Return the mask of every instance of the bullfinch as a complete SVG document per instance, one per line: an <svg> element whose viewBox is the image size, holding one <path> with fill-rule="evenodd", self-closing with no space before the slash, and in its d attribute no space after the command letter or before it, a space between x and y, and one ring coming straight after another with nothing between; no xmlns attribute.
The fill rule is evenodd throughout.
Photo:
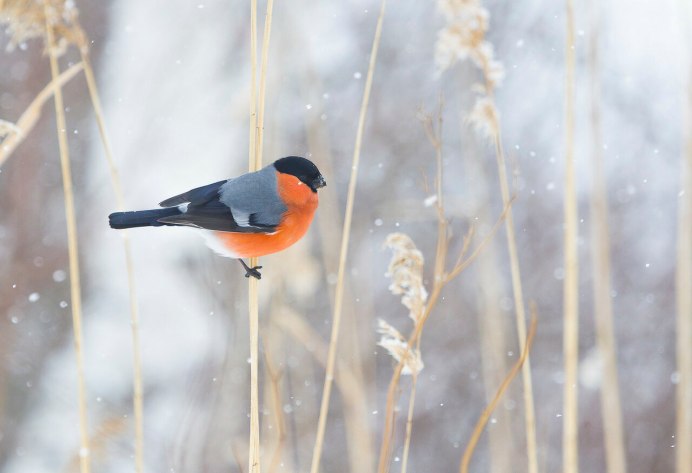
<svg viewBox="0 0 692 473"><path fill-rule="evenodd" d="M245 276L261 279L260 266L250 268L241 258L258 257L278 252L297 242L308 230L318 204L317 190L327 183L316 166L304 157L289 156L277 160L261 170L193 189L160 202L161 209L110 213L109 220L111 228L118 229L154 226L191 226L211 231L210 246L223 255L239 259L246 272Z"/></svg>

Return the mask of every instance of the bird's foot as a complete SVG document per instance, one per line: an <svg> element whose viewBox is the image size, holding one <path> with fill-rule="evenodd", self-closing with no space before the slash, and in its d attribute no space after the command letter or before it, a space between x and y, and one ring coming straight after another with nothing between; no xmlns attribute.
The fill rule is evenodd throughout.
<svg viewBox="0 0 692 473"><path fill-rule="evenodd" d="M262 269L262 266L249 267L242 259L239 259L246 272L245 277L248 278L252 276L253 277L259 280L261 279L261 274L258 269Z"/></svg>
<svg viewBox="0 0 692 473"><path fill-rule="evenodd" d="M262 266L256 266L251 268L247 268L246 271L245 277L248 278L251 276L256 278L257 280L261 279L261 274L258 270L262 268Z"/></svg>

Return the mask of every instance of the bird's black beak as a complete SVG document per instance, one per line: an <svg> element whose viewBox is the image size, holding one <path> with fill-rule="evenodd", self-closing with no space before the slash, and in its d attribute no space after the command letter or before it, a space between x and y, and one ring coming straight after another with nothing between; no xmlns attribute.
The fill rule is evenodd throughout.
<svg viewBox="0 0 692 473"><path fill-rule="evenodd" d="M319 176L312 181L312 186L315 190L316 189L327 186L326 185L326 181L322 175L320 174Z"/></svg>

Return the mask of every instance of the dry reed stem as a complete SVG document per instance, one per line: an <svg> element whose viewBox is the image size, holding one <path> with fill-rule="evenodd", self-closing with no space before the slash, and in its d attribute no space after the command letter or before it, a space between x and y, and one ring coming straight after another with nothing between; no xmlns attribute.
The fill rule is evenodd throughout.
<svg viewBox="0 0 692 473"><path fill-rule="evenodd" d="M250 171L257 170L256 163L257 103L257 0L251 0L251 17L250 28L251 36L250 40L251 46L251 69L250 104L249 148L249 164L248 166Z"/></svg>
<svg viewBox="0 0 692 473"><path fill-rule="evenodd" d="M127 428L129 423L127 418L117 414L106 418L100 421L99 425L93 429L93 433L90 439L90 454L92 458L101 458L107 455L109 448ZM73 472L77 470L80 460L79 453L73 455L70 460L62 471L65 472Z"/></svg>
<svg viewBox="0 0 692 473"><path fill-rule="evenodd" d="M433 287L423 311L407 341L409 353L413 350L414 345L418 347L424 326L437 302L443 288L472 263L495 234L506 217L508 211L515 198L511 198L509 202L490 231L469 254L473 233L473 227L467 232L459 255L453 267L449 270L445 269L448 245L448 223L445 217L441 190L442 174L441 139L439 133L441 125L441 105L438 132L433 129L432 122L428 116L424 121L424 129L436 153L437 174L436 183L437 200L436 205L438 225L438 230L434 270ZM378 465L378 473L385 473L389 471L392 441L395 421L395 408L399 383L405 363L408 357L401 357L393 373L388 387L382 440Z"/></svg>
<svg viewBox="0 0 692 473"><path fill-rule="evenodd" d="M259 90L258 107L256 134L256 148L255 166L258 171L262 166L263 147L264 117L266 80L268 56L268 52L271 33L271 27L273 8L273 0L268 0L264 28L261 59L261 69Z"/></svg>
<svg viewBox="0 0 692 473"><path fill-rule="evenodd" d="M603 163L600 106L600 72L598 39L599 31L599 13L600 3L594 1L590 3L591 13L591 38L589 46L590 104L592 141L591 145L592 175L592 189L590 201L591 224L591 235L595 324L597 344L602 366L601 406L607 469L608 473L625 473L627 469L622 424L616 350L611 293L611 264L608 216L607 188L603 170Z"/></svg>
<svg viewBox="0 0 692 473"><path fill-rule="evenodd" d="M391 448L395 419L395 407L399 383L404 366L408 357L402 357L395 368L388 388L382 441L378 465L378 473L385 473L389 471ZM447 282L444 274L436 274L434 278L433 290L430 294L422 316L417 322L408 340L408 350L410 353L420 337L423 328L432 310L435 305L443 287ZM447 250L437 248L436 253L438 256L444 254ZM470 231L466 238L466 242L470 241ZM446 247L446 236L443 243ZM441 243L438 237L438 245ZM467 250L467 244L463 245Z"/></svg>
<svg viewBox="0 0 692 473"><path fill-rule="evenodd" d="M526 317L520 267L516 242L516 234L511 206L509 207L505 221L512 287L514 299L518 341L520 349L523 352L526 339ZM531 361L529 357L522 366L522 375L526 441L528 469L528 473L538 473L535 409L532 378ZM497 112L493 112L487 127L493 138L501 192L503 203L506 207L511 199L507 174L507 168L502 141L502 133ZM485 81L485 94L494 109L494 90L496 86L489 61L483 60L481 67Z"/></svg>
<svg viewBox="0 0 692 473"><path fill-rule="evenodd" d="M427 135L435 150L436 172L435 188L436 190L436 207L438 214L438 239L437 250L444 249L444 254L438 254L435 260L434 275L441 275L444 270L443 266L446 259L446 252L447 246L446 242L442 242L441 239L447 240L447 222L444 216L444 205L442 189L443 182L442 177L443 170L442 165L442 145L441 141L443 120L443 100L441 95L439 98L438 121L437 131L433 130L432 121L429 117L424 121L424 128ZM412 372L412 379L407 416L405 437L402 458L401 473L406 473L408 464L408 459L411 439L418 373L415 369ZM419 336L416 342L416 349L415 353L421 353L420 343L421 339Z"/></svg>
<svg viewBox="0 0 692 473"><path fill-rule="evenodd" d="M16 123L16 127L20 133L14 133L6 136L4 140L0 142L0 168L22 141L26 139L40 117L42 108L45 104L54 94L54 90L58 87L62 87L73 78L76 74L82 70L83 65L80 61L61 73L55 81L52 81L41 90L22 114Z"/></svg>
<svg viewBox="0 0 692 473"><path fill-rule="evenodd" d="M277 434L276 445L272 454L268 473L273 473L279 465L286 440L286 423L282 403L280 381L284 373L275 366L272 356L271 343L263 343L265 363L264 365L270 384L270 392L272 411L274 413L275 423L277 430Z"/></svg>
<svg viewBox="0 0 692 473"><path fill-rule="evenodd" d="M679 378L676 391L676 473L692 473L692 63L688 65L687 97L684 114L686 121L683 126L684 154L682 161L682 188L679 195L677 248L676 291L677 320L676 327L676 361ZM692 12L688 10L689 18L692 18Z"/></svg>
<svg viewBox="0 0 692 473"><path fill-rule="evenodd" d="M578 316L578 249L577 245L578 227L578 217L574 155L574 98L575 76L575 44L573 0L566 0L566 40L565 127L566 131L565 142L566 149L564 210L565 216L564 241L564 333L564 378L563 473L578 473L578 461L578 341L579 337Z"/></svg>
<svg viewBox="0 0 692 473"><path fill-rule="evenodd" d="M475 261L476 258L481 252L492 238L497 232L504 221L516 198L514 195L512 197L504 208L488 234L480 242L466 258L460 258L453 270L448 273L445 277L445 282L448 282L462 272ZM465 239L470 240L474 229L471 230ZM468 242L465 241L465 252L467 249Z"/></svg>
<svg viewBox="0 0 692 473"><path fill-rule="evenodd" d="M251 0L251 71L252 77L251 96L251 128L249 171L256 171L262 168L262 149L264 125L264 112L268 50L270 38L273 0L268 1L262 47L262 61L260 73L260 88L256 91L257 51L257 0ZM249 456L249 473L260 473L260 442L258 366L259 324L259 307L258 282L257 278L249 277L249 308L250 352L251 402ZM250 268L258 265L259 259L255 257L250 259Z"/></svg>
<svg viewBox="0 0 692 473"><path fill-rule="evenodd" d="M259 421L258 366L258 321L259 317L258 286L258 280L253 277L249 277L249 318L250 340L250 368L251 384L250 429L249 452L249 473L260 473L259 430L260 426ZM257 262L257 258L251 258L250 261L251 268L255 266Z"/></svg>
<svg viewBox="0 0 692 473"><path fill-rule="evenodd" d="M272 322L304 346L319 364L326 368L328 357L328 347L320 336L306 321L291 310L284 309L281 313L279 317L274 318ZM356 391L358 384L352 370L342 362L338 361L339 376L335 378L335 382L346 404L351 404L355 402L359 402L360 398L356 395Z"/></svg>
<svg viewBox="0 0 692 473"><path fill-rule="evenodd" d="M408 340L408 353L412 352L414 345L418 348L423 327L436 303L446 279L444 269L448 246L447 233L447 221L444 216L444 212L441 189L442 180L441 157L441 140L440 133L442 113L442 106L440 103L439 120L440 127L436 133L433 126L432 119L428 116L424 116L423 123L426 134L435 151L436 163L436 204L438 229L434 267L434 277L433 288L421 315L416 321L411 335ZM401 375L408 357L401 356L390 381L385 411L385 420L377 473L385 473L389 471L391 460L392 441L395 421L395 412L396 396ZM461 253L462 257L467 250L470 240L471 230L466 237ZM407 441L410 441L410 436L407 432ZM410 403L409 412L413 408Z"/></svg>
<svg viewBox="0 0 692 473"><path fill-rule="evenodd" d="M410 351L422 333L423 327L439 297L443 286L456 277L471 264L494 236L506 217L507 211L514 201L513 198L500 215L490 231L467 257L464 256L468 253L473 234L473 228L466 234L459 258L451 271L442 273L441 278L435 277L435 281L440 283L435 284L426 304L426 308L420 320L416 325L408 340L408 346ZM380 450L380 457L378 467L378 473L388 472L389 459L391 451L391 444L395 419L395 407L399 383L406 358L402 358L395 368L388 386L382 444ZM436 254L443 254L444 251L437 250Z"/></svg>
<svg viewBox="0 0 692 473"><path fill-rule="evenodd" d="M510 320L506 318L500 306L504 283L498 257L496 242L491 242L476 263L478 269L477 318L481 347L481 358L483 385L486 403L492 401L497 389L511 367L507 357L507 345L509 341ZM517 412L502 409L496 412L497 422L492 429L488 430L488 443L489 473L505 473L514 470L517 459L517 444L524 440L514 435L515 430L513 426ZM482 222L490 222L490 185L494 177L483 165L485 157L475 146L475 142L462 139L464 150L475 157L467 162L471 166L466 172L470 175L478 176L473 183L473 191L479 202L479 207L475 213L479 216ZM467 123L462 121L461 135L468 134ZM486 143L476 143L484 146Z"/></svg>
<svg viewBox="0 0 692 473"><path fill-rule="evenodd" d="M345 425L349 442L348 446L349 452L351 471L366 473L372 467L369 462L360 463L353 457L358 457L363 441L355 438L360 434L368 432L365 420L360 418L365 401L362 388L362 383L359 378L356 371L341 360L337 360L338 375L335 379L336 386L340 393L346 411L358 417L357 422L346 420ZM271 321L307 349L305 350L321 365L326 368L328 356L328 347L318 333L301 317L294 312L284 308L280 314ZM367 469L363 470L357 468L365 464Z"/></svg>
<svg viewBox="0 0 692 473"><path fill-rule="evenodd" d="M369 398L366 389L366 374L364 368L370 368L374 364L366 365L362 358L370 352L362 351L362 345L371 345L372 340L361 333L364 321L373 317L362 318L374 312L371 299L366 295L361 295L359 304L358 317L347 318L346 323L342 330L342 334L347 333L346 343L341 345L354 354L344 362L351 374L348 380L352 385L345 389L338 385L344 408L343 418L347 437L346 446L348 450L349 460L349 471L353 473L372 473L374 466L374 437L370 424L372 414L369 408ZM353 301L346 305L346 313L354 313ZM341 375L343 367L337 366L337 380ZM349 295L351 287L347 285L345 294ZM374 391L374 383L368 386ZM349 400L344 400L344 396L350 396Z"/></svg>
<svg viewBox="0 0 692 473"><path fill-rule="evenodd" d="M372 304L368 297L361 295L359 306L359 318L346 318L344 322L351 325L351 340L346 343L352 356L350 364L353 368L354 380L357 385L351 392L357 397L345 404L353 406L353 410L344 414L344 423L349 437L348 444L350 471L361 473L371 472L374 464L374 457L372 441L372 432L369 426L368 400L365 390L361 345L369 343L357 331L361 327L363 315L372 313ZM321 246L322 263L327 273L336 272L338 263L339 239L341 223L336 199L325 199L320 202L320 217L317 222L319 229L319 242ZM320 165L323 175L334 175L332 157L325 128L310 120L307 124L307 142L312 154L321 157ZM349 296L352 290L349 280L344 280L344 313L348 314L354 311L353 303ZM314 104L314 116L318 117L322 114L318 100L310 102ZM338 367L338 377L342 375L342 368ZM330 296L331 310L333 310L333 300ZM322 90L317 85L316 90Z"/></svg>
<svg viewBox="0 0 692 473"><path fill-rule="evenodd" d="M492 45L485 38L488 27L489 12L482 8L479 1L450 3L442 10L451 24L440 33L436 47L436 60L444 71L454 62L468 58L482 71L484 82L469 119L479 133L494 140L503 204L507 208L510 197L504 154L502 147L499 115L494 104L494 91L504 75L502 64L495 60ZM522 350L526 337L526 319L520 269L517 251L513 215L510 208L505 221L513 292L519 345ZM522 372L524 392L525 424L528 467L529 473L538 473L536 447L535 414L530 358L524 363Z"/></svg>
<svg viewBox="0 0 692 473"><path fill-rule="evenodd" d="M141 364L141 347L139 327L139 316L134 275L134 266L128 231L122 231L121 234L125 256L130 308L130 322L133 346L133 405L135 425L135 472L140 473L144 472L144 444L143 421L143 386ZM119 173L113 157L112 147L106 130L105 119L95 78L89 57L88 45L83 41L79 46L88 89L105 154L116 199L118 211L125 211L125 202Z"/></svg>
<svg viewBox="0 0 692 473"><path fill-rule="evenodd" d="M71 300L75 349L77 362L80 445L80 472L85 473L90 473L90 459L87 412L82 341L82 315L80 277L76 220L75 214L73 189L65 115L61 87L56 86L54 90L54 96L58 142L59 146L64 196L68 243ZM60 74L54 46L55 40L52 26L47 19L50 15L46 14L46 35L52 79L55 83ZM44 8L48 9L47 4Z"/></svg>
<svg viewBox="0 0 692 473"><path fill-rule="evenodd" d="M255 277L250 277L248 283L248 298L250 349L250 425L248 463L248 473L260 473L260 438L258 378L259 308L258 281ZM257 0L251 0L251 93L250 108L249 171L257 171L262 165L258 163L257 140L261 134L257 130L257 88L256 84L257 68ZM249 260L250 268L258 265L259 259L254 257Z"/></svg>
<svg viewBox="0 0 692 473"><path fill-rule="evenodd" d="M374 464L373 441L373 433L369 426L368 396L365 389L364 369L371 370L372 364L363 362L362 346L370 346L372 341L362 335L359 330L363 323L373 312L372 298L367 294L361 294L358 305L360 317L356 318L346 316L344 322L349 325L342 328L341 333L351 337L340 346L347 346L351 357L349 364L352 369L357 386L353 391L358 393L358 401L351 404L355 409L345 413L343 417L348 437L347 443L349 458L350 471L360 473L371 473ZM334 175L333 161L327 128L319 117L324 113L322 102L318 97L322 97L323 84L311 65L308 65L306 77L302 81L307 102L313 104L312 114L306 114L306 135L308 148L312 155L320 157L320 168L325 176ZM321 258L326 274L337 272L340 233L342 224L337 199L327 198L320 201L320 218L315 222L318 226L318 239L321 249ZM353 292L349 280L344 279L344 304L343 313L348 314L354 312L354 304L349 295ZM328 285L330 309L333 312L333 286ZM310 56L309 52L310 42L306 41L298 46L306 50L306 56ZM344 329L351 330L344 333Z"/></svg>
<svg viewBox="0 0 692 473"><path fill-rule="evenodd" d="M418 372L417 370L412 370L412 383L409 398L409 403L407 417L405 438L402 456L401 473L406 473L407 469L411 438L412 434L413 416L415 402ZM420 338L416 345L416 352L420 354Z"/></svg>
<svg viewBox="0 0 692 473"><path fill-rule="evenodd" d="M520 267L516 242L516 236L512 210L509 206L505 222L511 277L514 299L517 330L519 348L523 351L527 339L526 330L526 317ZM530 355L522 365L522 375L527 456L529 473L538 473L535 409ZM502 197L505 207L511 199L509 189L504 152L502 145L500 128L498 123L494 136L496 157Z"/></svg>
<svg viewBox="0 0 692 473"><path fill-rule="evenodd" d="M310 472L318 473L322 453L333 378L343 303L345 269L347 260L353 210L364 127L373 79L377 55L381 36L383 20L386 7L386 0L382 0L372 45L369 64L359 116L347 196L346 208L342 233L334 306L332 326L325 378L315 443Z"/></svg>
<svg viewBox="0 0 692 473"><path fill-rule="evenodd" d="M531 347L536 330L537 322L537 318L535 314L535 306L532 309L532 318L527 337L525 341L521 356L514 365L499 387L494 397L482 413L474 429L468 445L463 454L459 469L460 473L468 473L469 465L474 451L482 433L492 413L512 381L518 373L521 367L526 360Z"/></svg>

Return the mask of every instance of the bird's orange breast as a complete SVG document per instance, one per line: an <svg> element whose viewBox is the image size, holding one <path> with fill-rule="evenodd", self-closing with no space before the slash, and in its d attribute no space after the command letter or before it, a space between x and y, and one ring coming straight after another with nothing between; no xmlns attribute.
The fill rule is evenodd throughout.
<svg viewBox="0 0 692 473"><path fill-rule="evenodd" d="M318 205L318 198L317 193L312 191L307 185L294 176L277 172L277 190L287 209L281 218L281 222L273 233L269 234L259 233L239 233L217 232L217 236L233 256L240 258L263 256L281 251L292 245L305 235L312 221Z"/></svg>

